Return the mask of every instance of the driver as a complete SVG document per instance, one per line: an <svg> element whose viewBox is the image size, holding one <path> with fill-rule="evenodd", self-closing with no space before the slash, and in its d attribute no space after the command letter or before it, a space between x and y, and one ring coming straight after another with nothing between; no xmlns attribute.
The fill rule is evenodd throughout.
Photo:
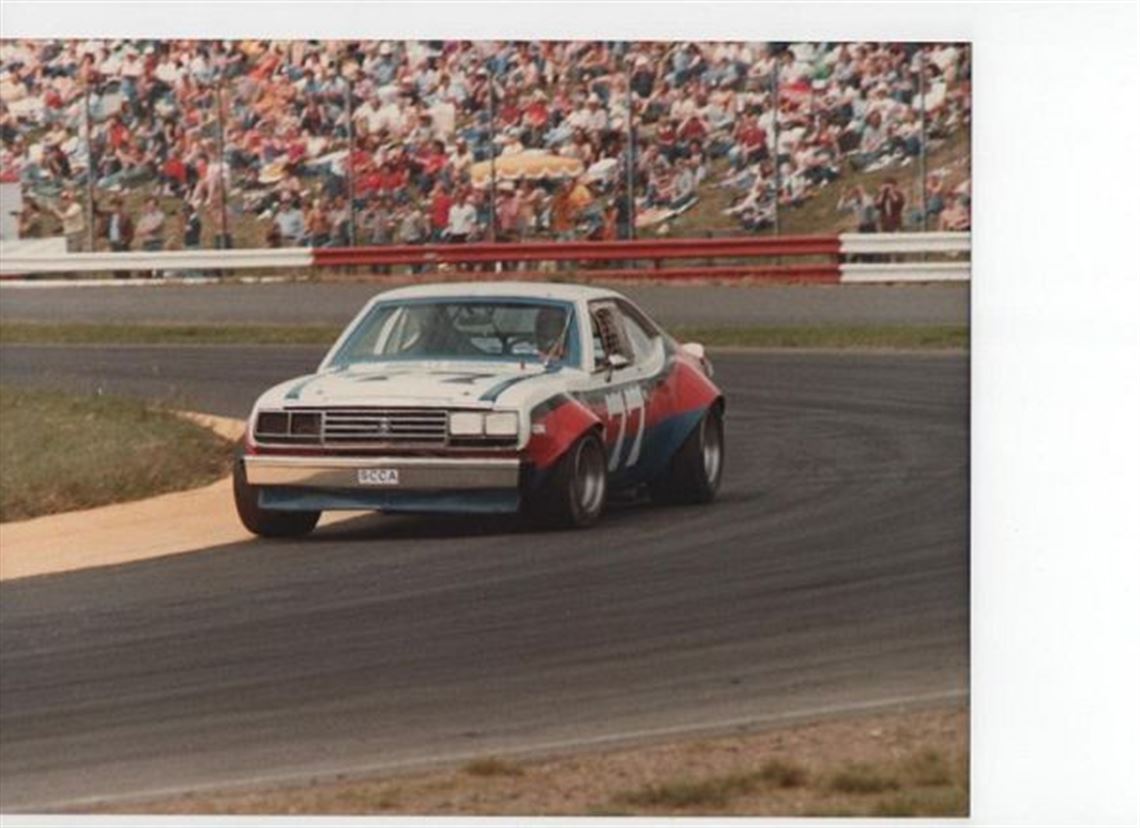
<svg viewBox="0 0 1140 828"><path fill-rule="evenodd" d="M535 343L540 356L545 361L551 361L561 359L565 354L566 312L562 308L544 307L537 312L535 319Z"/></svg>

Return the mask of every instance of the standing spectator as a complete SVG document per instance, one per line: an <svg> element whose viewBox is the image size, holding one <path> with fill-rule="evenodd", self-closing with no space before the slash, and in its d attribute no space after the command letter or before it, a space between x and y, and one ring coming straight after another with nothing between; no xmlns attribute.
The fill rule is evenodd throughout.
<svg viewBox="0 0 1140 828"><path fill-rule="evenodd" d="M40 238L44 236L44 215L37 202L29 198L23 208L18 214L18 239Z"/></svg>
<svg viewBox="0 0 1140 828"><path fill-rule="evenodd" d="M463 243L468 241L475 233L477 229L477 211L471 200L469 192L464 191L449 210L447 231L449 242L454 243Z"/></svg>
<svg viewBox="0 0 1140 828"><path fill-rule="evenodd" d="M166 216L159 206L158 199L152 196L146 200L144 209L138 220L137 233L140 239L142 249L146 251L160 251L163 247Z"/></svg>
<svg viewBox="0 0 1140 828"><path fill-rule="evenodd" d="M328 212L321 199L315 198L312 202L305 216L305 233L311 247L323 247L328 246L331 236L331 224Z"/></svg>
<svg viewBox="0 0 1140 828"><path fill-rule="evenodd" d="M934 219L934 223L938 225L940 216L946 204L946 185L942 176L937 173L933 173L928 176L926 196L927 202L927 219Z"/></svg>
<svg viewBox="0 0 1140 828"><path fill-rule="evenodd" d="M200 249L202 228L202 220L198 205L192 201L183 205L184 222L183 227L183 247L188 250Z"/></svg>
<svg viewBox="0 0 1140 828"><path fill-rule="evenodd" d="M84 248L83 237L86 223L83 210L70 190L65 190L61 196L59 206L50 208L54 215L60 220L65 238L68 252L77 252Z"/></svg>
<svg viewBox="0 0 1140 828"><path fill-rule="evenodd" d="M431 241L440 242L447 231L451 209L453 205L453 200L442 182L437 182L433 187L430 205L431 227Z"/></svg>
<svg viewBox="0 0 1140 828"><path fill-rule="evenodd" d="M417 203L411 202L402 208L402 213L397 231L397 244L414 245L422 244L427 237L428 230L426 218ZM420 264L413 264L410 271L414 274L420 274L423 270L424 266Z"/></svg>
<svg viewBox="0 0 1140 828"><path fill-rule="evenodd" d="M902 219L906 201L905 194L897 187L897 181L893 178L887 178L881 188L874 202L879 214L879 229L883 232L899 232L902 228Z"/></svg>
<svg viewBox="0 0 1140 828"><path fill-rule="evenodd" d="M559 185L551 203L551 228L557 241L573 240L574 236L576 215L571 197L571 187L569 183L564 182Z"/></svg>
<svg viewBox="0 0 1140 828"><path fill-rule="evenodd" d="M939 218L938 230L943 231L965 231L970 229L971 225L969 206L969 196L963 194L955 197L948 206L943 209Z"/></svg>
<svg viewBox="0 0 1140 828"><path fill-rule="evenodd" d="M520 206L520 200L518 192L514 183L506 180L501 186L503 193L496 203L496 217L498 224L498 232L499 240L506 241L517 241L519 237L518 229Z"/></svg>
<svg viewBox="0 0 1140 828"><path fill-rule="evenodd" d="M423 213L417 204L413 202L403 208L397 232L397 242L401 244L422 244L427 237L427 225Z"/></svg>
<svg viewBox="0 0 1140 828"><path fill-rule="evenodd" d="M305 230L305 219L303 214L296 203L292 192L287 190L281 193L281 204L274 218L274 224L277 231L280 246L295 247L301 245Z"/></svg>
<svg viewBox="0 0 1140 828"><path fill-rule="evenodd" d="M856 228L859 233L875 233L878 227L875 202L860 184L848 188L837 205L838 210L852 212L856 217Z"/></svg>
<svg viewBox="0 0 1140 828"><path fill-rule="evenodd" d="M116 196L112 202L112 211L105 217L104 234L108 241L109 249L113 252L122 252L130 249L135 235L135 229L133 221L125 208L122 197Z"/></svg>

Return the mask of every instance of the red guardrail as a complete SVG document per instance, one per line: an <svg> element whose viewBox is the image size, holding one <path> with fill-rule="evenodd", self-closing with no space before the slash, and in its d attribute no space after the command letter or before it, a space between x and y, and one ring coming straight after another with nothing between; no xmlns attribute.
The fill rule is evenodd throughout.
<svg viewBox="0 0 1140 828"><path fill-rule="evenodd" d="M679 278L713 275L719 269L724 276L743 274L751 268L758 275L838 279L839 236L828 236L736 237L703 239L683 238L611 241L478 242L461 244L393 245L346 248L318 248L313 251L315 266L388 265L416 265L547 261L603 262L644 260L659 263L665 260L768 257L779 256L828 256L831 262L811 265L770 265L762 267L728 267L680 268L676 270L697 271L687 277L672 273L673 269L627 269L613 272L625 277L648 275Z"/></svg>

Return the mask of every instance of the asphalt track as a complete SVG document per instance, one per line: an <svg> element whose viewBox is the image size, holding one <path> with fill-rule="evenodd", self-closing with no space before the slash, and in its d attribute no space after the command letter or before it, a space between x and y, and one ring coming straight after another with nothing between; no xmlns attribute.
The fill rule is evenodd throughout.
<svg viewBox="0 0 1140 828"><path fill-rule="evenodd" d="M0 291L0 322L14 320L116 323L277 324L346 324L366 301L385 287L379 283L295 283L272 284L160 285L153 287L75 287L42 289L3 287ZM681 287L664 285L634 284L616 286L665 326L692 325L723 326L848 324L853 325L966 325L968 320L969 284L918 285L769 285L749 287L728 285L692 285Z"/></svg>
<svg viewBox="0 0 1140 828"><path fill-rule="evenodd" d="M963 699L968 685L968 360L964 355L771 353L718 354L718 378L728 393L729 460L721 498L711 506L663 510L639 503L614 505L600 526L586 532L532 533L510 520L368 517L326 528L302 542L251 542L145 562L0 584L0 807L7 811L60 809L189 789L416 766L480 755L543 751L719 730L871 706ZM0 349L3 381L182 398L204 410L238 416L269 382L309 369L320 349L231 347L5 348Z"/></svg>

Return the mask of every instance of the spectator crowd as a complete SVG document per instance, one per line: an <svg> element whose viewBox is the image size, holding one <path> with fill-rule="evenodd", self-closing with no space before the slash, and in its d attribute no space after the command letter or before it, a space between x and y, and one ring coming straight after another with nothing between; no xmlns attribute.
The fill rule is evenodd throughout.
<svg viewBox="0 0 1140 828"><path fill-rule="evenodd" d="M244 244L323 246L529 238L625 238L635 217L640 228L684 212L713 187L726 188L730 203L722 212L736 229L757 230L771 225L776 206L795 208L849 173L912 165L926 142L944 142L970 120L970 51L956 44L384 41L7 40L0 42L0 170L17 172L26 199L21 231L36 236L57 225L73 247L83 246L88 220L83 203L89 186L97 193L93 210L99 246L114 250L217 244L202 228L245 232ZM475 165L527 154L577 159L581 173L551 178L499 176L494 193ZM840 205L876 225L915 226L913 210L868 193L845 192ZM927 200L930 226L969 223L968 198L949 190ZM629 180L637 197L632 216L627 193Z"/></svg>

